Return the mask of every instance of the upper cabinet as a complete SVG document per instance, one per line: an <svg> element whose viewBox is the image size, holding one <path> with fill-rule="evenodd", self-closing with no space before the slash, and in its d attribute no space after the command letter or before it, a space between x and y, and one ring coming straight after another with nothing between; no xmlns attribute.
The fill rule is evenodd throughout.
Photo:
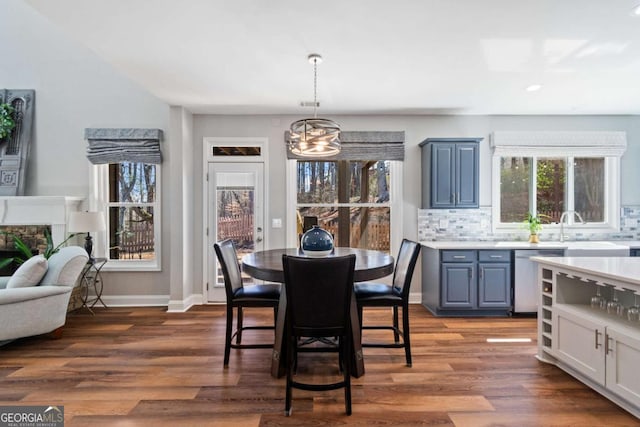
<svg viewBox="0 0 640 427"><path fill-rule="evenodd" d="M479 143L484 138L428 138L419 144L422 151L422 209L447 208L479 208Z"/></svg>

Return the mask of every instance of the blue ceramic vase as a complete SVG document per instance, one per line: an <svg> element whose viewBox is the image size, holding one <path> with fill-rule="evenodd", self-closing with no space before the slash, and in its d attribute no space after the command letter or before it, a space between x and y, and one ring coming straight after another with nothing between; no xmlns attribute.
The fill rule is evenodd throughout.
<svg viewBox="0 0 640 427"><path fill-rule="evenodd" d="M301 248L305 255L316 257L320 257L328 255L332 252L334 245L332 234L316 225L313 226L313 227L303 234L301 241Z"/></svg>

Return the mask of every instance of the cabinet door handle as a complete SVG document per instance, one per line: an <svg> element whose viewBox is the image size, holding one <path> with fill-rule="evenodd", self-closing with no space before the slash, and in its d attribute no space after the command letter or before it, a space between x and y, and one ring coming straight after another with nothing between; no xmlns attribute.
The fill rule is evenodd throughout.
<svg viewBox="0 0 640 427"><path fill-rule="evenodd" d="M598 343L599 338L600 333L601 334L596 328L595 333L595 349L597 349L602 345Z"/></svg>
<svg viewBox="0 0 640 427"><path fill-rule="evenodd" d="M501 255L490 255L490 258L499 259L503 258L503 256Z"/></svg>
<svg viewBox="0 0 640 427"><path fill-rule="evenodd" d="M460 193L458 193L460 192L456 193L456 200L457 198L456 203L459 204L460 204Z"/></svg>
<svg viewBox="0 0 640 427"><path fill-rule="evenodd" d="M610 343L610 339L611 340L613 339L607 334L605 337L605 354L613 353L613 347Z"/></svg>
<svg viewBox="0 0 640 427"><path fill-rule="evenodd" d="M450 199L450 203L454 204L455 202L455 194L453 193L451 193Z"/></svg>
<svg viewBox="0 0 640 427"><path fill-rule="evenodd" d="M466 256L458 255L454 255L453 258L456 259L466 259Z"/></svg>
<svg viewBox="0 0 640 427"><path fill-rule="evenodd" d="M479 278L482 279L483 275L483 268L479 268Z"/></svg>

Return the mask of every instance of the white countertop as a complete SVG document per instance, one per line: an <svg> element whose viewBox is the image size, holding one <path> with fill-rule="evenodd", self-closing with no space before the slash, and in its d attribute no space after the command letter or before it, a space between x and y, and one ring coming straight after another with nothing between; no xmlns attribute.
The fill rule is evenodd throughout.
<svg viewBox="0 0 640 427"><path fill-rule="evenodd" d="M421 241L420 244L426 247L439 250L446 249L460 250L489 249L503 249L507 250L534 249L556 249L579 248L599 248L604 249L621 247L632 248L640 247L640 241L567 241L563 242L555 241L542 241L536 244L530 243L527 241Z"/></svg>
<svg viewBox="0 0 640 427"><path fill-rule="evenodd" d="M530 259L545 265L559 267L573 271L610 279L633 284L640 285L640 257L534 257Z"/></svg>

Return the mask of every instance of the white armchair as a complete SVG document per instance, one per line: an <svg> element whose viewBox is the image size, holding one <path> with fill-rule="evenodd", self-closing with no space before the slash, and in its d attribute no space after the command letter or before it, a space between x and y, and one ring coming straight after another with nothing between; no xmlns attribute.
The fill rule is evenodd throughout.
<svg viewBox="0 0 640 427"><path fill-rule="evenodd" d="M48 259L46 272L40 281L30 286L23 284L19 287L6 288L12 277L0 277L0 341L9 340L52 332L59 337L66 320L67 308L72 290L88 260L87 252L83 248L76 246L62 248Z"/></svg>

